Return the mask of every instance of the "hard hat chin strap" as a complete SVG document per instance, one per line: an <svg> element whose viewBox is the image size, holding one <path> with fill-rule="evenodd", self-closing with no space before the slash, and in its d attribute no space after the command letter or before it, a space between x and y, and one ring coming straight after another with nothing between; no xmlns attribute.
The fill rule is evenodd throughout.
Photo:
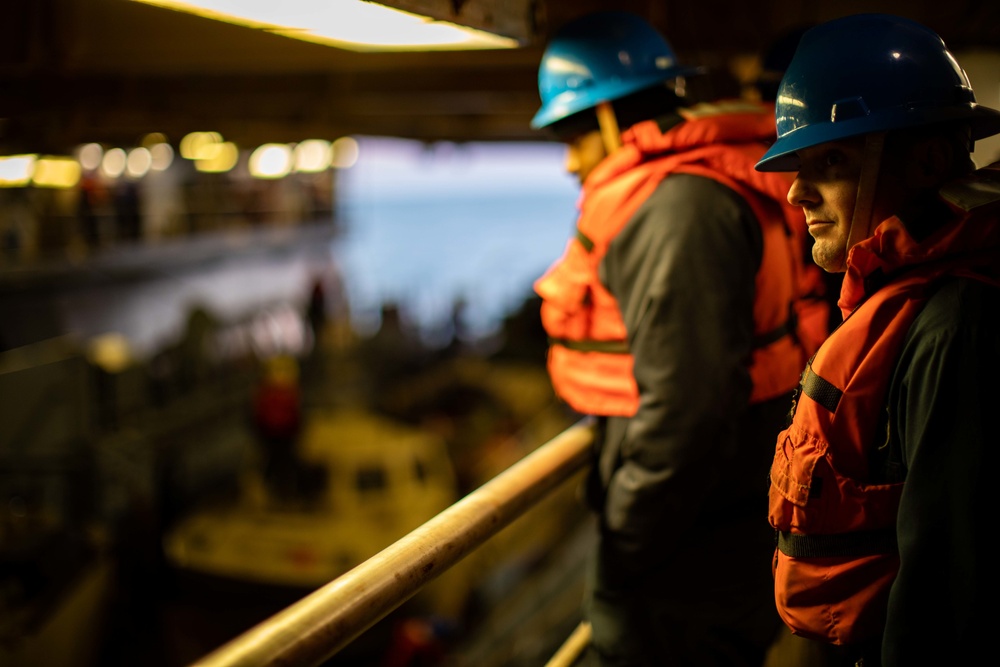
<svg viewBox="0 0 1000 667"><path fill-rule="evenodd" d="M855 245L869 237L872 232L872 219L879 172L882 159L885 136L885 132L867 133L857 191L856 199L846 246L846 257Z"/></svg>
<svg viewBox="0 0 1000 667"><path fill-rule="evenodd" d="M614 109L610 102L599 102L595 109L602 138L607 153L611 154L621 146L621 140L620 131Z"/></svg>

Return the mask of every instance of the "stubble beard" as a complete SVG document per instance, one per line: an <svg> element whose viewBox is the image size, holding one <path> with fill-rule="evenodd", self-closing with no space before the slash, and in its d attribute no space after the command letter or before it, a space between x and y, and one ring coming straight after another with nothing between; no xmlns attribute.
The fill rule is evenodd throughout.
<svg viewBox="0 0 1000 667"><path fill-rule="evenodd" d="M820 268L829 273L839 273L846 271L846 249L843 243L839 243L826 239L816 239L812 247L812 254L813 260Z"/></svg>

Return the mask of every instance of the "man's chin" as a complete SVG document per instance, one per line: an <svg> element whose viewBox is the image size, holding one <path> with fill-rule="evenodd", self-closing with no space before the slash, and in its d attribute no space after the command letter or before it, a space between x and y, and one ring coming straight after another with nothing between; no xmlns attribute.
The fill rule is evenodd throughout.
<svg viewBox="0 0 1000 667"><path fill-rule="evenodd" d="M818 243L813 245L812 254L814 263L828 273L843 273L846 269L845 261L842 254L836 253L824 252L824 248L820 247Z"/></svg>

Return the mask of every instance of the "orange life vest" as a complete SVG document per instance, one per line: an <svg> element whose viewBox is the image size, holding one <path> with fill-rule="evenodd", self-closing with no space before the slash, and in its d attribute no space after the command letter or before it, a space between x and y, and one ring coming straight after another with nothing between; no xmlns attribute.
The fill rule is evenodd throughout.
<svg viewBox="0 0 1000 667"><path fill-rule="evenodd" d="M779 533L774 565L776 603L781 617L795 634L836 644L854 644L879 637L884 626L888 593L899 566L895 527L903 482L869 469L872 451L886 442L884 419L889 383L910 326L923 307L937 280L946 276L967 276L998 285L997 248L1000 243L1000 227L989 219L972 219L974 206L985 204L981 178L977 187L954 186L942 192L957 216L920 245L913 240L898 217L881 222L873 236L851 249L840 304L846 319L821 347L803 373L791 425L778 436L771 474L769 521ZM882 276L891 276L883 286L875 287ZM994 194L1000 202L1000 186Z"/></svg>
<svg viewBox="0 0 1000 667"><path fill-rule="evenodd" d="M764 253L756 278L754 330L757 340L749 367L753 384L751 402L763 401L793 390L807 358L826 335L827 307L821 301L800 299L806 290L807 275L802 264L805 228L801 212L785 202L790 183L787 174L756 172L753 167L774 136L773 116L766 107L754 103L735 101L680 110L685 121L663 133L655 121L637 123L622 134L623 146L602 161L583 184L576 237L570 240L562 257L535 284L535 290L543 299L540 316L550 339L548 369L556 393L578 412L606 416L630 416L636 413L639 399L625 325L617 301L599 279L599 266L613 239L664 179L674 172L708 177L736 191L750 206L761 225Z"/></svg>

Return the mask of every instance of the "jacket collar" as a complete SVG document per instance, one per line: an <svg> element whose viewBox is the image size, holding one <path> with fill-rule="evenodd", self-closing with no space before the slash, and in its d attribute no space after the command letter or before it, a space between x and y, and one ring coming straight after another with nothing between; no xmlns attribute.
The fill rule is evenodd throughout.
<svg viewBox="0 0 1000 667"><path fill-rule="evenodd" d="M1000 229L995 216L971 220L974 211L955 205L941 194L955 186L949 184L941 191L879 224L872 236L855 245L849 252L846 272L838 305L845 317L865 298L899 273L922 266L930 269L963 266L996 279L1000 274Z"/></svg>

